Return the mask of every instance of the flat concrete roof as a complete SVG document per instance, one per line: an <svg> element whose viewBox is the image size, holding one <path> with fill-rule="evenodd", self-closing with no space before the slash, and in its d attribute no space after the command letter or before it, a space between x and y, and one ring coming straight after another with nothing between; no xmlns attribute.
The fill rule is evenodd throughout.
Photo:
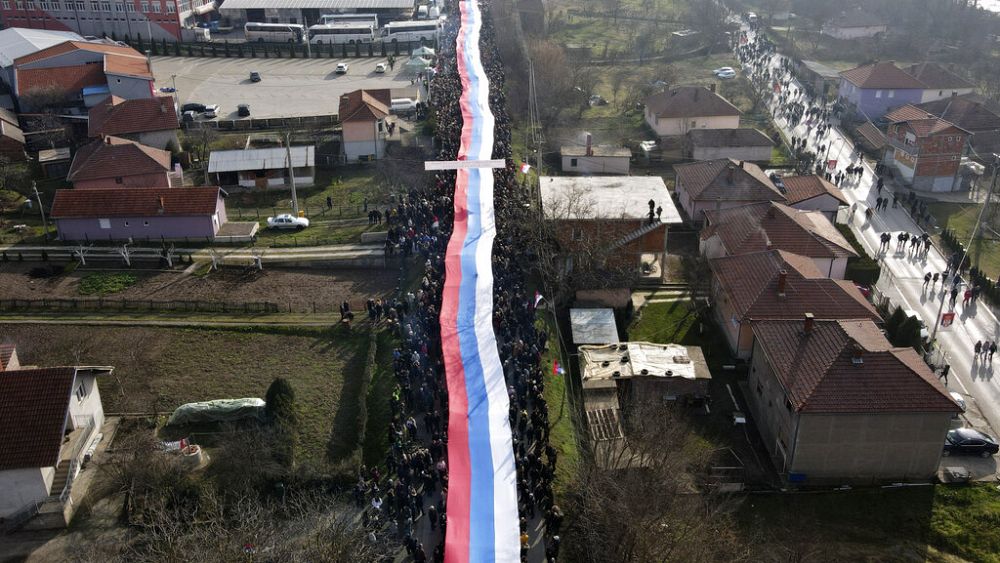
<svg viewBox="0 0 1000 563"><path fill-rule="evenodd" d="M648 217L648 201L653 200L657 206L662 207L661 222L666 225L683 223L681 217L662 178L658 176L545 176L540 179L542 206L546 218L553 219L642 219Z"/></svg>
<svg viewBox="0 0 1000 563"><path fill-rule="evenodd" d="M617 327L613 309L609 308L572 308L570 312L571 327L573 342L578 345L587 344L614 344L619 342Z"/></svg>

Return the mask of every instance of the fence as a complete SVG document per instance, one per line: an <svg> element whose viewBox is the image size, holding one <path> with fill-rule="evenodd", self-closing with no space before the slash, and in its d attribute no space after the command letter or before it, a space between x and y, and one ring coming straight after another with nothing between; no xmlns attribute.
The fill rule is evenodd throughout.
<svg viewBox="0 0 1000 563"><path fill-rule="evenodd" d="M436 41L397 41L362 44L322 44L312 45L284 43L255 43L177 42L169 43L165 40L158 42L148 42L139 37L134 40L126 37L121 40L141 52L147 52L152 56L169 56L245 58L363 58L411 55L414 50L422 46L436 47Z"/></svg>
<svg viewBox="0 0 1000 563"><path fill-rule="evenodd" d="M255 301L235 302L192 300L180 301L172 301L114 298L98 298L7 299L0 299L0 312L96 312L111 313L115 312L152 313L182 312L187 313L258 314L293 313L337 313L342 302L314 302L294 304L290 303L284 304L267 301ZM363 303L351 303L351 309L359 320L367 314Z"/></svg>

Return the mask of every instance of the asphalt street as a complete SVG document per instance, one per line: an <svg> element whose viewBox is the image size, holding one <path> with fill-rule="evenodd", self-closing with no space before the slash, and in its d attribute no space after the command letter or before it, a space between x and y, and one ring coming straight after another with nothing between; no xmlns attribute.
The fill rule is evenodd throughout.
<svg viewBox="0 0 1000 563"><path fill-rule="evenodd" d="M947 299L942 312L949 312L948 296L939 281L935 288L923 289L924 273L943 272L947 265L939 249L934 247L926 254L912 255L908 252L895 252L896 236L901 232L920 235L924 230L915 224L902 206L877 212L870 221L866 220L864 211L875 204L877 193L873 162L864 162L864 175L859 181L841 184L842 190L850 204L859 203L849 223L852 230L871 255L876 257L883 265L883 273L877 287L888 295L895 305L902 305L917 312L926 324L929 331L933 330L942 299ZM973 348L977 340L1000 340L1000 322L984 301L963 308L961 294L963 286L955 309L955 321L951 327L939 329L937 335L940 351L931 358L938 365L942 360L951 365L947 388L965 396L971 404L968 423L996 436L993 424L1000 422L1000 389L994 380L996 373L995 362L1000 362L1000 355L991 361L983 362L974 357ZM832 127L823 138L808 134L806 121L793 128L784 118L775 118L775 123L787 137L809 138L809 148L817 153L819 144L829 146L828 160L837 160L837 170L859 163L852 142L838 127ZM879 253L880 235L886 231L894 235L888 251ZM778 66L778 53L771 57L772 73ZM791 87L793 91L802 90L801 85L793 79ZM774 99L769 102L772 110L776 109ZM888 184L882 194L890 193Z"/></svg>

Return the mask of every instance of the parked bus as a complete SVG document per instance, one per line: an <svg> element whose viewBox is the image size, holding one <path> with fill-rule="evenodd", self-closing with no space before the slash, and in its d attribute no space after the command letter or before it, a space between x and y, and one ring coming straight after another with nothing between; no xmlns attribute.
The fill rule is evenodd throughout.
<svg viewBox="0 0 1000 563"><path fill-rule="evenodd" d="M379 29L378 14L345 13L343 14L325 14L320 17L320 25L327 25L339 23L363 23L371 22L374 28Z"/></svg>
<svg viewBox="0 0 1000 563"><path fill-rule="evenodd" d="M387 23L383 29L383 36L386 41L396 41L400 42L425 40L428 41L436 40L440 27L440 21L398 21Z"/></svg>
<svg viewBox="0 0 1000 563"><path fill-rule="evenodd" d="M245 31L245 37L247 41L301 43L305 36L305 28L303 25L282 23L267 23L247 22L244 27Z"/></svg>
<svg viewBox="0 0 1000 563"><path fill-rule="evenodd" d="M309 39L312 44L339 44L372 43L375 39L375 29L369 21L361 23L341 23L325 25L314 25L309 28Z"/></svg>

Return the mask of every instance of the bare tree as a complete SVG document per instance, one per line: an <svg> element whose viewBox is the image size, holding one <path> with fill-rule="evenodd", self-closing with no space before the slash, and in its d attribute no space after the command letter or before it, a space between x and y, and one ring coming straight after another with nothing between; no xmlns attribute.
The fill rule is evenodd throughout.
<svg viewBox="0 0 1000 563"><path fill-rule="evenodd" d="M543 123L552 125L574 91L574 73L566 54L562 47L557 42L546 40L535 40L528 43L528 52L534 69L539 117Z"/></svg>

